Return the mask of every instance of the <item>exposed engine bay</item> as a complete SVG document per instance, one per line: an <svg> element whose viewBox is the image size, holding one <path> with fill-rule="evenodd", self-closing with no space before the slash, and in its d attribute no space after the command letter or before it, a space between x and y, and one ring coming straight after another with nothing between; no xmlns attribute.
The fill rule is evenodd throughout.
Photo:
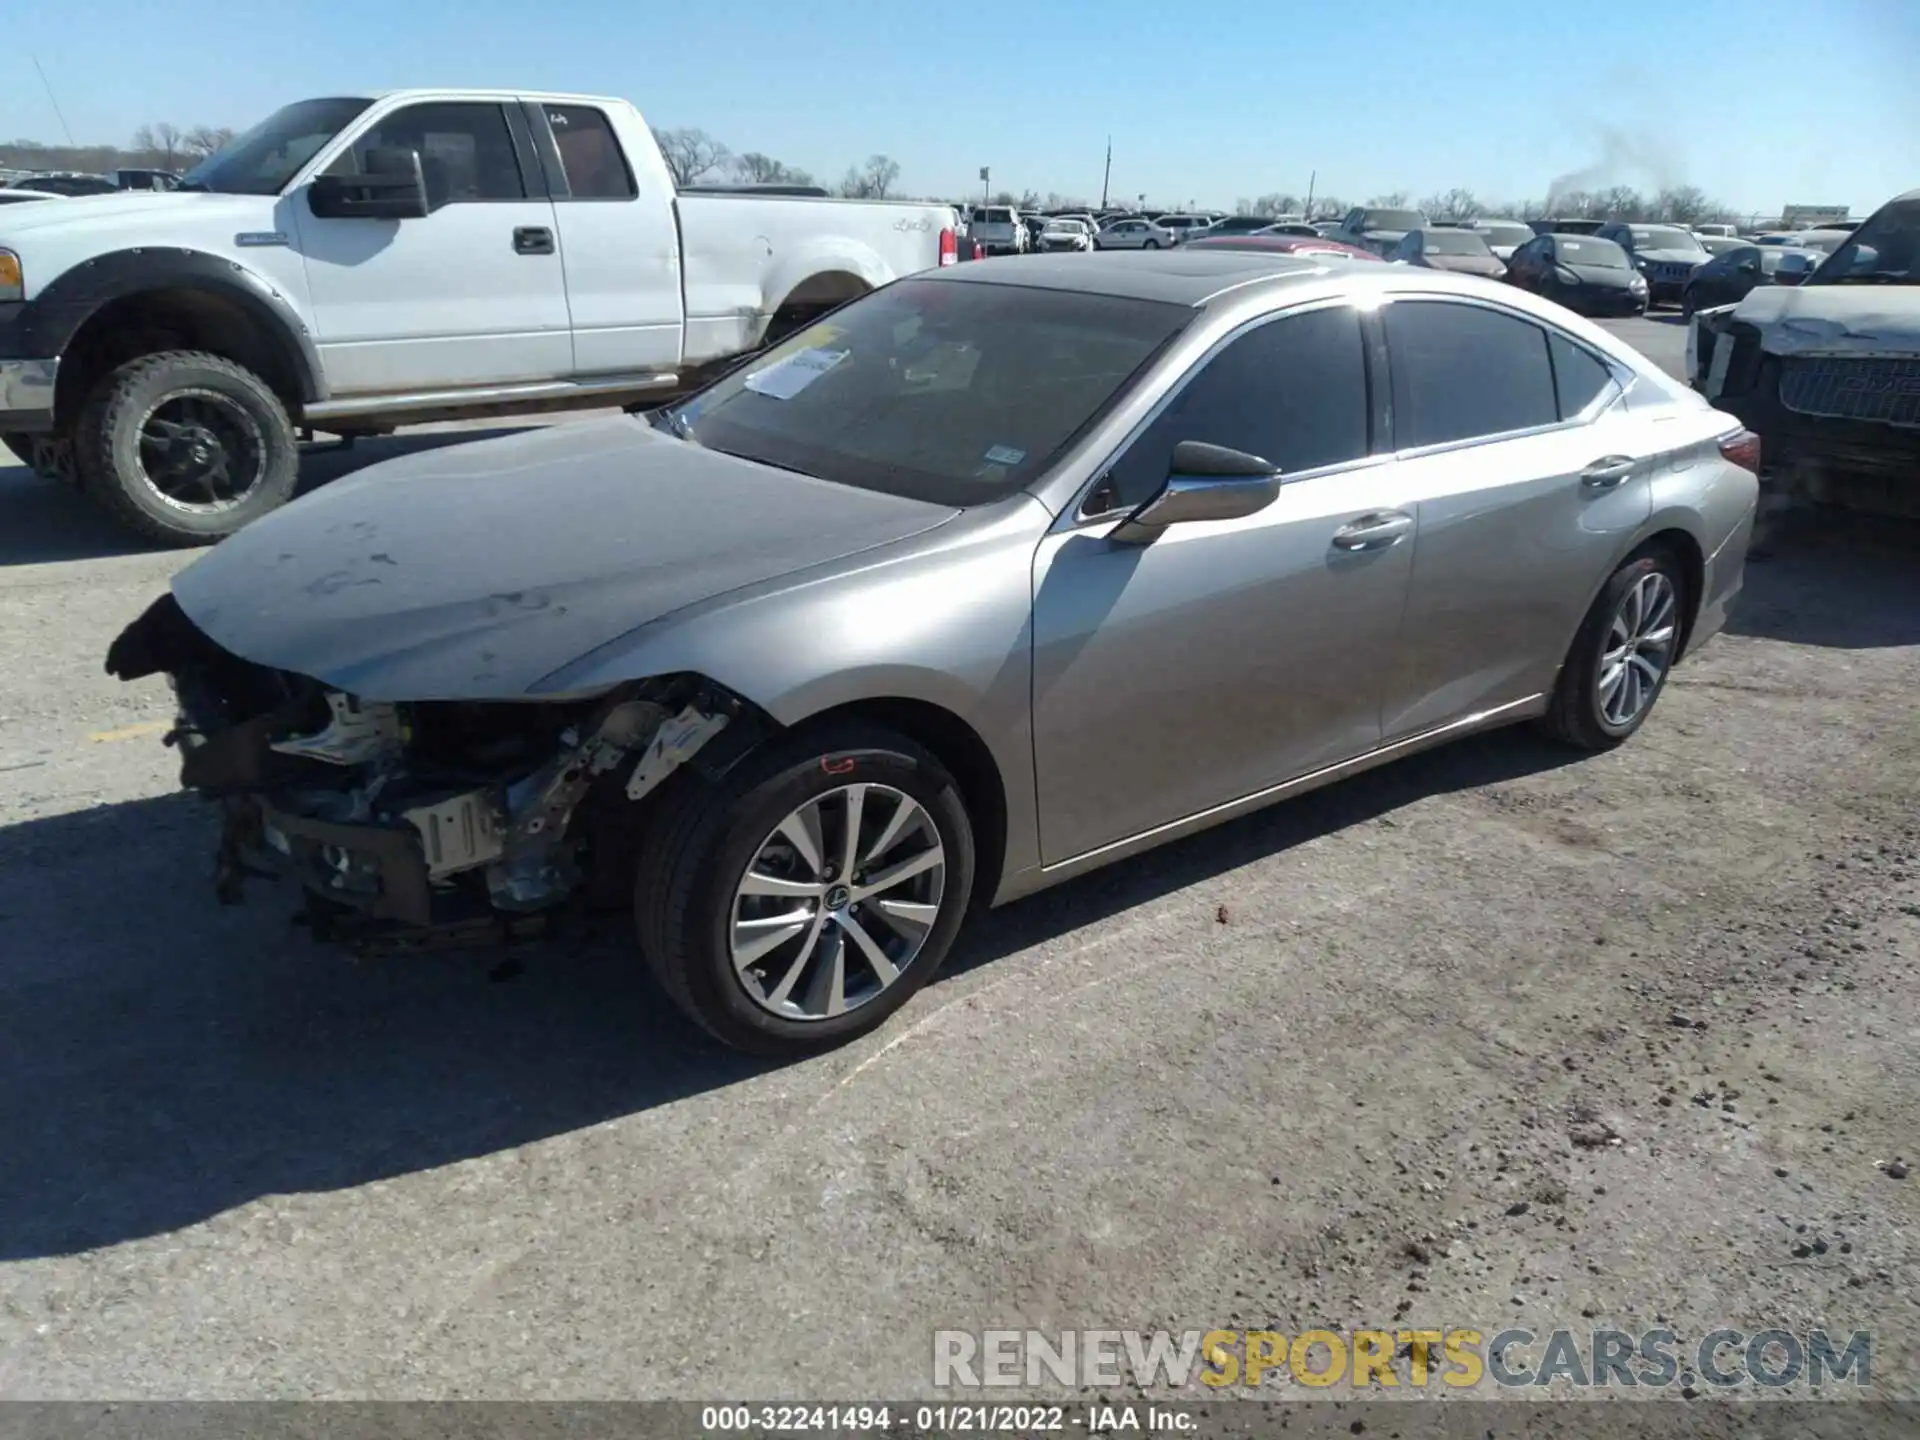
<svg viewBox="0 0 1920 1440"><path fill-rule="evenodd" d="M455 943L532 934L567 901L622 896L645 807L635 806L697 754L723 768L760 738L768 722L738 697L698 675L656 677L590 697L493 701L365 701L307 677L262 666L228 652L198 629L170 593L154 603L110 647L105 668L124 681L164 672L173 687L180 715L167 741L182 750L182 784L221 805L223 821L214 882L222 903L238 903L248 877L291 875L309 892L305 918L320 935L370 947Z"/></svg>

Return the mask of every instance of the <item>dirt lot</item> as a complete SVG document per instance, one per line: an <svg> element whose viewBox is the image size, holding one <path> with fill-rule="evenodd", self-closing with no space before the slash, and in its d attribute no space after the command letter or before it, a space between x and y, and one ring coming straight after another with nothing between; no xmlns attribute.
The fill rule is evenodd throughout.
<svg viewBox="0 0 1920 1440"><path fill-rule="evenodd" d="M713 1051L672 1020L618 937L533 955L516 976L455 955L352 967L287 926L291 897L263 891L243 910L212 903L207 817L173 790L161 686L118 687L99 672L104 645L179 561L134 551L63 496L0 470L0 1393L15 1396L924 1396L934 1327L1670 1326L1689 1342L1715 1326L1874 1331L1873 1376L1882 1394L1919 1395L1920 1179L1895 1178L1920 1161L1920 538L1910 529L1845 525L1796 536L1755 566L1734 628L1680 670L1646 731L1618 753L1575 761L1524 731L1496 734L1394 766L996 913L976 928L943 978L867 1042L810 1063L771 1070Z"/></svg>

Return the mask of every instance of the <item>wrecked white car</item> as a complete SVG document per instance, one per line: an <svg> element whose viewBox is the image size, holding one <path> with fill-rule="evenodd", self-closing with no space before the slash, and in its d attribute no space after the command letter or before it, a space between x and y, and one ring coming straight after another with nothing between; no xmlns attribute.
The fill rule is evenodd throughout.
<svg viewBox="0 0 1920 1440"><path fill-rule="evenodd" d="M1688 375L1693 388L1761 436L1770 485L1782 500L1832 501L1881 512L1920 517L1920 302L1920 189L1891 200L1832 252L1801 286L1760 286L1738 304L1696 312L1688 337Z"/></svg>

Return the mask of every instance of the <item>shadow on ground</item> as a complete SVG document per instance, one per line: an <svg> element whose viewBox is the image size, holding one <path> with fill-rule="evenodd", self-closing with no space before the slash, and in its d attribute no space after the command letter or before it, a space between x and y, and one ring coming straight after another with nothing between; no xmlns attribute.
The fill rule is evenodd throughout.
<svg viewBox="0 0 1920 1440"><path fill-rule="evenodd" d="M1847 650L1920 645L1920 522L1857 515L1833 509L1786 516L1747 568L1744 588L1727 627L1730 633Z"/></svg>
<svg viewBox="0 0 1920 1440"><path fill-rule="evenodd" d="M491 956L447 954L354 965L287 923L295 898L285 886L257 886L250 906L221 910L203 883L212 841L210 814L190 797L175 796L96 808L1 829L0 836L0 1112L0 1260L66 1254L184 1227L265 1194L340 1189L513 1147L737 1082L767 1067L708 1043L669 1008L616 928L574 946L543 945L512 980L491 981ZM955 975L1294 845L1442 792L1493 783L1564 763L1572 757L1525 731L1505 731L1402 762L975 919L950 964Z"/></svg>
<svg viewBox="0 0 1920 1440"><path fill-rule="evenodd" d="M153 552L165 548L127 530L70 486L42 479L21 465L0 464L0 566L44 564ZM315 449L302 456L300 493L381 461L452 445L513 434L526 426L409 431L403 434L360 440L350 449ZM0 459L12 459L0 451Z"/></svg>

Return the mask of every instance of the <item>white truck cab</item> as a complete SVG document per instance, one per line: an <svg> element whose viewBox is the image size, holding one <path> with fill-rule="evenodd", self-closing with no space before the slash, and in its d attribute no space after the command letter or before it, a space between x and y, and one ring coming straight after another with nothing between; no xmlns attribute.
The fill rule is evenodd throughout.
<svg viewBox="0 0 1920 1440"><path fill-rule="evenodd" d="M679 193L639 111L615 98L491 91L409 90L305 100L286 106L184 177L176 191L95 196L0 210L0 441L43 472L73 479L134 528L171 543L207 543L285 501L295 488L298 432L320 430L350 438L427 420L664 400L715 368L896 277L957 259L955 214L949 206L741 193Z"/></svg>

